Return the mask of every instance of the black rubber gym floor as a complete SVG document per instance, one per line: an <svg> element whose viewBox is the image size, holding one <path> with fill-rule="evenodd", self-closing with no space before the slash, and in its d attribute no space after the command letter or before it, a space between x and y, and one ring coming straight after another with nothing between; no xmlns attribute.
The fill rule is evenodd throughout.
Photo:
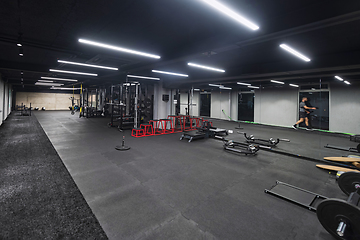
<svg viewBox="0 0 360 240"><path fill-rule="evenodd" d="M44 130L109 239L266 239L270 240L289 239L333 239L319 224L315 213L286 201L264 193L264 190L270 188L277 180L291 184L325 196L346 199L347 197L337 186L334 176L315 167L316 163L260 150L256 156L244 156L224 151L221 140L209 139L197 140L191 143L179 140L181 133L139 138L130 137L130 130L120 133L117 129L107 127L108 119L79 119L77 115L71 116L69 111L46 111L34 113ZM346 138L331 136L303 130L283 129L257 125L243 124L244 131L257 137L289 138L291 143L279 143L278 148L298 154L320 159L324 156L340 156L348 153L322 148L327 142L335 145L350 146L355 145ZM214 121L214 126L234 130L227 138L242 142L245 138L236 132L237 123L225 121ZM130 150L122 152L115 150L115 145L120 145L123 133ZM32 175L36 176L39 169L35 167ZM43 149L53 148L44 144ZM15 229L16 225L10 224L11 228ZM45 224L44 229L52 226ZM11 119L7 121L19 121Z"/></svg>
<svg viewBox="0 0 360 240"><path fill-rule="evenodd" d="M73 180L60 158L35 117L23 116L16 116L13 112L0 128L0 226L0 239L107 239L106 235Z"/></svg>

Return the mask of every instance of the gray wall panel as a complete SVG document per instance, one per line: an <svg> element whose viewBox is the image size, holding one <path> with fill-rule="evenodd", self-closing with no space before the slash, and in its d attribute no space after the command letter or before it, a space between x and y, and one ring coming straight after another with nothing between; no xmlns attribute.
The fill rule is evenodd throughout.
<svg viewBox="0 0 360 240"><path fill-rule="evenodd" d="M297 120L298 110L298 88L294 89L264 89L255 91L254 114L254 121L259 123L275 125L286 126L290 126L294 124Z"/></svg>
<svg viewBox="0 0 360 240"><path fill-rule="evenodd" d="M330 131L351 133L358 134L360 133L360 86L338 86L334 87L332 86L330 90L330 102L329 125Z"/></svg>

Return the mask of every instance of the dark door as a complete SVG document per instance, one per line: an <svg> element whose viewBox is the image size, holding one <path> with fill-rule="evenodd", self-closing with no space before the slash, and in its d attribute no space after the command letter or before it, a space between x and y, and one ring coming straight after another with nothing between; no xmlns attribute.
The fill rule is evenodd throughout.
<svg viewBox="0 0 360 240"><path fill-rule="evenodd" d="M210 117L211 100L211 94L200 94L200 116L206 116Z"/></svg>
<svg viewBox="0 0 360 240"><path fill-rule="evenodd" d="M310 116L308 117L309 121L309 124L312 128L325 130L329 130L329 92L327 91L320 91L316 92L300 92L299 95L300 102L303 96L308 98L308 100L306 103L307 106L311 107L317 107L317 109L315 110L310 110ZM305 127L305 123L301 123L300 126Z"/></svg>
<svg viewBox="0 0 360 240"><path fill-rule="evenodd" d="M246 121L250 121L253 122L254 120L254 93L239 93L238 102L238 120Z"/></svg>

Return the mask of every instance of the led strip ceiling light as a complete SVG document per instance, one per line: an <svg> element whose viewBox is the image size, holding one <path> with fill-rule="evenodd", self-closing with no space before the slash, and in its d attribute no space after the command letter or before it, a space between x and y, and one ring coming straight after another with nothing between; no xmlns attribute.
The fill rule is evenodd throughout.
<svg viewBox="0 0 360 240"><path fill-rule="evenodd" d="M165 74L178 76L187 77L189 76L185 74L183 74L175 73L162 71L156 70L152 70L152 72Z"/></svg>
<svg viewBox="0 0 360 240"><path fill-rule="evenodd" d="M214 68L202 65L200 65L193 63L188 63L189 66L191 66L205 69L215 71L221 72L225 72L225 70Z"/></svg>
<svg viewBox="0 0 360 240"><path fill-rule="evenodd" d="M214 0L201 0L203 1L216 9L232 18L237 21L244 25L253 30L258 30L259 28L258 26L241 16L235 12L224 5Z"/></svg>
<svg viewBox="0 0 360 240"><path fill-rule="evenodd" d="M226 87L222 85L213 84L209 84L209 86L219 87L221 89L225 89L230 90L233 88Z"/></svg>
<svg viewBox="0 0 360 240"><path fill-rule="evenodd" d="M284 84L286 83L274 80L270 80L271 82L280 84Z"/></svg>
<svg viewBox="0 0 360 240"><path fill-rule="evenodd" d="M311 61L310 59L297 51L293 49L285 44L281 44L280 47L296 56L301 59L307 62Z"/></svg>
<svg viewBox="0 0 360 240"><path fill-rule="evenodd" d="M49 89L60 90L79 90L82 88L68 88L56 87L52 87Z"/></svg>
<svg viewBox="0 0 360 240"><path fill-rule="evenodd" d="M233 89L229 87L225 87L223 86L218 88L222 89L231 90Z"/></svg>
<svg viewBox="0 0 360 240"><path fill-rule="evenodd" d="M160 80L160 78L149 77L143 76L131 75L127 75L127 77L135 78L148 79L156 80Z"/></svg>
<svg viewBox="0 0 360 240"><path fill-rule="evenodd" d="M289 84L290 86L295 87L300 87L298 85L294 84Z"/></svg>
<svg viewBox="0 0 360 240"><path fill-rule="evenodd" d="M350 85L350 82L346 81L343 82L347 84Z"/></svg>
<svg viewBox="0 0 360 240"><path fill-rule="evenodd" d="M240 85L250 86L251 84L239 82L236 83Z"/></svg>
<svg viewBox="0 0 360 240"><path fill-rule="evenodd" d="M250 88L259 89L259 87L253 86L247 86Z"/></svg>
<svg viewBox="0 0 360 240"><path fill-rule="evenodd" d="M58 60L59 63L69 64L82 66L89 67L99 68L111 70L118 70L118 68L104 66L96 65L87 64L75 62L66 61L62 60Z"/></svg>
<svg viewBox="0 0 360 240"><path fill-rule="evenodd" d="M220 87L224 87L221 85L213 84L209 84L209 86Z"/></svg>
<svg viewBox="0 0 360 240"><path fill-rule="evenodd" d="M71 81L76 82L79 80L73 79L68 79L60 78L46 77L41 77L41 79L58 80L56 81Z"/></svg>
<svg viewBox="0 0 360 240"><path fill-rule="evenodd" d="M90 73L79 72L67 71L61 70L51 69L48 71L55 72L65 73L74 74L84 75L93 76L98 76L98 74Z"/></svg>
<svg viewBox="0 0 360 240"><path fill-rule="evenodd" d="M341 81L342 81L344 80L340 77L339 76L335 76L335 78Z"/></svg>
<svg viewBox="0 0 360 240"><path fill-rule="evenodd" d="M79 39L78 41L82 43L83 43L96 46L110 49L118 51L125 52L129 53L143 56L153 58L158 59L162 58L160 56L146 53L133 50L120 47L110 45L96 42L87 40L85 39Z"/></svg>
<svg viewBox="0 0 360 240"><path fill-rule="evenodd" d="M65 84L55 83L48 83L36 82L35 85L51 86L61 86Z"/></svg>
<svg viewBox="0 0 360 240"><path fill-rule="evenodd" d="M52 83L54 81L48 80L38 80L38 82L43 82Z"/></svg>

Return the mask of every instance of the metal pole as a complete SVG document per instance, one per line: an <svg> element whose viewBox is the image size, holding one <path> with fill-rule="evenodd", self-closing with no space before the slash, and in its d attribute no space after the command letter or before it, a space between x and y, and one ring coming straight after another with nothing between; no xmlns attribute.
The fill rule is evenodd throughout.
<svg viewBox="0 0 360 240"><path fill-rule="evenodd" d="M138 126L138 89L139 85L138 82L135 86L135 105L134 103L135 109L134 108L135 113L134 124L134 128L137 128Z"/></svg>

